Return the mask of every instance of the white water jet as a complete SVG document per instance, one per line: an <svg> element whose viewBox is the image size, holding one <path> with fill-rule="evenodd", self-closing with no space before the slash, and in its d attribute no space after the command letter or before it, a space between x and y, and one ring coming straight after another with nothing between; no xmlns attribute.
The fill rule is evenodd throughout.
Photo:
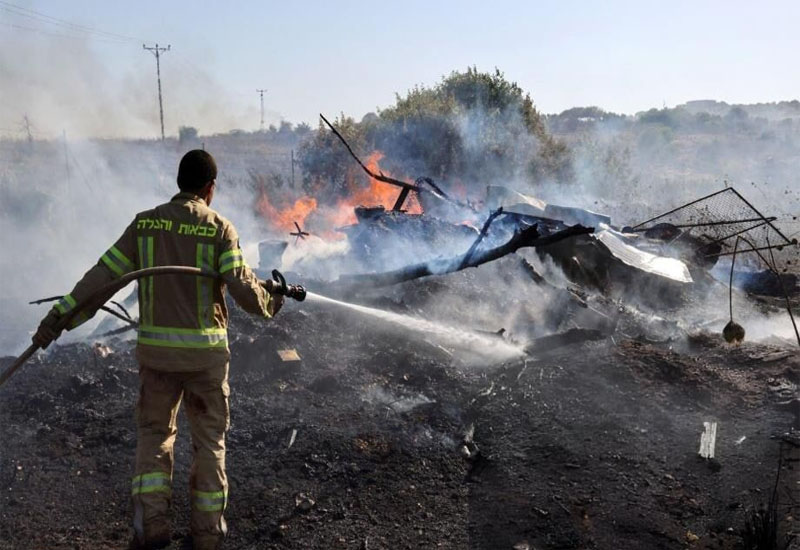
<svg viewBox="0 0 800 550"><path fill-rule="evenodd" d="M312 292L307 292L307 301L337 306L393 324L424 335L443 345L470 352L484 358L489 358L497 362L502 362L525 355L524 348L501 339L438 323L415 317L358 305L329 298Z"/></svg>

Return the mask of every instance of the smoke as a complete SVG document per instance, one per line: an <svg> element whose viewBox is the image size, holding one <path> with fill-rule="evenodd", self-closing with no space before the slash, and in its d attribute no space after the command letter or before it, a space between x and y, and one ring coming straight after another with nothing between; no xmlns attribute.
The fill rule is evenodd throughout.
<svg viewBox="0 0 800 550"><path fill-rule="evenodd" d="M732 186L745 195L762 213L779 217L776 224L790 234L800 230L796 217L800 208L800 190L794 182L800 163L795 153L800 142L800 115L795 102L736 106L711 101L693 102L670 109L652 110L632 116L615 115L596 108L576 108L548 117L548 124L558 138L563 140L571 147L576 186L546 186L542 193L553 200L561 194L578 206L602 210L611 215L617 226L637 223L710 193Z"/></svg>
<svg viewBox="0 0 800 550"><path fill-rule="evenodd" d="M515 184L526 183L525 187L530 188L530 164L540 153L539 139L528 130L518 105L513 104L504 109L488 109L480 103L473 108L454 117L454 125L458 130L466 161L461 171L461 180L468 182L473 186L491 184ZM479 192L483 190L474 189Z"/></svg>
<svg viewBox="0 0 800 550"><path fill-rule="evenodd" d="M137 213L168 201L178 190L175 180L179 159L188 147L170 143L110 140L0 141L0 228L3 250L0 260L0 277L4 281L0 293L0 353L16 353L28 345L30 334L51 305L28 306L30 300L65 294L121 234ZM224 147L219 141L210 140L221 171L213 206L236 225L248 262L255 267L259 261L253 245L267 235L266 223L254 213L252 190L246 185L247 177L237 150ZM59 340L64 341L85 336L97 325L95 320ZM132 286L120 292L119 298L127 296Z"/></svg>
<svg viewBox="0 0 800 550"><path fill-rule="evenodd" d="M282 269L299 272L306 276L319 280L329 280L337 277L347 269L340 260L349 252L349 244L346 239L329 241L313 235L301 240L297 240L287 248L282 257Z"/></svg>
<svg viewBox="0 0 800 550"><path fill-rule="evenodd" d="M305 190L314 201L314 209L299 208L309 203L295 189L271 188L263 193L269 199L261 201L267 222L283 231L294 220L304 224L305 229L329 239L335 234L348 234L349 248L338 264L327 247L289 246L287 263L303 273L317 273L313 266L317 259L325 265L326 279L333 279L342 274L396 269L411 264L462 255L474 240L486 214L483 207L487 184L512 185L529 189L536 167L543 163L541 143L526 121L523 98L509 93L510 98L500 107L492 107L479 99L471 105L450 109L443 113L427 112L420 116L403 114L398 120L394 114L368 115L359 123L344 117L335 123L371 171L410 182L422 177L432 177L459 206L436 198L432 193L411 194L403 206L408 212L415 213L420 203L427 216L424 221L410 217L399 221L388 215L374 224L374 231L367 228L339 231L340 226L354 222L353 208L360 205L392 208L401 191L398 187L366 177L342 145L327 129L322 129L301 148L301 162L304 168ZM511 236L493 230L485 242L497 244L500 237ZM481 94L486 92L477 84L473 84ZM453 224L469 224L455 229ZM431 189L424 183L419 184L426 190Z"/></svg>
<svg viewBox="0 0 800 550"><path fill-rule="evenodd" d="M96 262L138 212L167 201L177 191L175 180L178 161L186 150L204 146L216 156L220 170L214 207L235 222L243 244L254 244L267 235L265 221L254 214L254 195L249 171L277 174L286 181L291 170L290 153L293 136L228 135L212 136L208 134L249 126L259 119L254 109L236 112L223 87L174 48L161 58L166 134L175 136L179 126L197 126L205 137L184 143L115 139L156 136L160 133L154 59L137 44L109 44L101 56L96 41L12 30L0 34L0 106L0 228L4 253L0 257L0 353L17 353L29 343L30 333L51 305L30 306L27 301L67 293L86 270ZM94 321L62 338L62 342L87 334L95 325ZM259 262L254 246L245 246L245 256L252 266ZM106 60L116 55L114 67L127 66L119 58L130 58L129 69L111 70Z"/></svg>
<svg viewBox="0 0 800 550"><path fill-rule="evenodd" d="M782 344L795 347L796 336L788 313L781 313L765 314L761 312L754 312L749 315L744 315L739 323L746 329L746 339L753 341L775 343L776 338L783 340ZM723 327L718 327L720 334Z"/></svg>
<svg viewBox="0 0 800 550"><path fill-rule="evenodd" d="M68 139L0 141L0 184L3 240L7 252L0 262L3 277L0 350L19 350L45 309L24 305L30 299L64 293L119 235L135 213L165 201L175 192L174 175L181 153L202 143L188 143L83 139L79 136L153 136L159 131L153 62L137 47L115 46L142 65L120 74L111 73L87 41L41 38L33 48L14 32L0 37L0 76L4 80L1 126L15 126L27 114L34 138L65 135ZM479 227L486 216L486 189L490 184L509 187L556 204L576 206L611 215L614 226L635 223L725 185L744 182L754 203L765 213L796 214L798 197L789 176L800 167L795 154L800 124L775 119L729 120L729 125L714 131L696 123L658 123L633 117L601 117L570 131L549 120L557 137L569 144L573 177L568 184L543 169L549 145L532 132L517 103L496 109L479 101L425 121L406 121L385 127L380 140L381 170L407 182L429 175L453 198L476 209L434 206L428 193L420 198L427 212L456 224L466 222ZM258 266L257 241L268 237L290 241L282 266L304 277L330 280L347 273L379 271L463 254L476 235L474 229L438 241L393 231L366 243L348 239L337 228L351 220L354 203L343 199L341 182L320 179L299 187L289 185L290 145L267 148L255 135L202 137L204 146L217 157L221 170L215 207L237 225L248 262ZM492 332L502 328L530 339L559 326L546 312L561 305L560 298L503 272L519 266L502 263L503 269L488 266L474 271L480 296L470 292L469 274L451 275L455 290L449 293L425 292L410 300L434 318L446 321L470 310L472 327ZM214 79L173 51L162 57L168 134L181 125L197 125L204 134L246 125L245 120L256 120L255 112L227 112L224 92ZM275 213L255 212L259 196L266 188L271 206L309 205L309 195L319 207L305 216L311 236L294 242L285 223L275 224ZM322 165L348 168L344 190L360 198L371 184L337 141L335 158L319 157ZM537 265L558 288L568 284L558 268L545 262ZM496 244L509 236L496 226L488 234L485 246ZM381 203L389 207L397 193L382 193ZM447 160L447 147L456 147L461 153ZM436 236L442 228L429 226L422 232ZM752 326L772 327L772 319ZM373 151L358 151L366 159Z"/></svg>
<svg viewBox="0 0 800 550"><path fill-rule="evenodd" d="M96 49L98 44L87 39L14 31L0 33L0 79L3 83L0 100L0 127L5 135L11 137L26 137L23 119L26 115L34 138L53 138L65 131L69 137L140 137L160 135L159 109L154 61L138 42L100 44L106 50L102 57ZM232 128L251 127L258 117L255 107L237 109L225 89L208 73L200 69L179 50L172 50L161 56L161 68L166 134L176 135L180 126L198 126L203 133L226 132ZM113 56L115 67L130 67L119 72L111 70L105 60Z"/></svg>
<svg viewBox="0 0 800 550"><path fill-rule="evenodd" d="M78 279L121 234L136 212L153 206L156 201L163 202L166 184L158 157L145 154L134 145L126 147L128 154L107 155L93 142L72 142L65 148L60 142L0 142L7 168L0 182L2 195L0 219L4 253L0 258L0 274L3 279L0 348L6 353L26 345L28 333L50 306L28 306L27 301L67 293ZM70 176L66 171L66 159L70 160Z"/></svg>
<svg viewBox="0 0 800 550"><path fill-rule="evenodd" d="M209 73L199 68L176 47L161 57L166 134L175 136L180 126L196 126L204 137L181 143L129 139L160 134L154 58L138 43L106 43L92 39L17 30L0 34L0 169L0 227L4 249L0 264L3 287L0 291L0 352L17 352L27 344L30 333L49 306L27 306L29 300L67 293L78 279L118 237L136 213L167 201L177 191L175 180L178 160L187 149L204 147L216 156L220 170L214 207L235 222L251 266L259 263L255 243L267 235L265 220L255 215L251 172L275 175L286 182L291 171L290 151L297 138L289 126L271 134L227 134L231 129L251 126L259 119L254 107L239 112L225 90ZM86 334L95 323L90 323L75 334ZM267 113L269 122L278 120L276 113Z"/></svg>
<svg viewBox="0 0 800 550"><path fill-rule="evenodd" d="M657 125L632 117L609 116L583 117L590 122L573 131L560 131L557 137L569 143L574 178L568 183L531 178L531 161L542 153L542 142L528 130L518 108L487 109L480 101L473 106L433 120L403 122L384 130L389 136L379 140L383 163L394 176L411 182L419 176L432 175L444 190L479 207L475 213L431 208L429 194L422 197L426 211L456 223L465 219L478 228L488 213L484 205L486 185L497 185L514 189L554 204L575 206L610 215L616 227L637 223L715 190L737 178L748 178L741 157L748 154L739 144L738 126L713 138L720 144L712 167L704 157L707 148L696 141L703 128L696 125L672 126ZM553 299L525 295L528 285L520 281L503 281L509 294L528 297L528 304L537 301L545 306L539 309L507 303L487 294L471 296L468 285L459 283L462 274L448 275L448 284L459 290L435 294L427 300L409 300L424 308L426 315L445 320L465 310L474 311L469 320L484 329L510 327L527 335L540 335L556 327L546 309ZM379 260L367 265L358 257L326 254L325 271L332 278L340 274L374 270L385 271L405 265L461 255L469 244L453 239L432 249L418 239L408 238L413 230L398 228L365 254ZM670 329L661 332L673 334L675 321L690 330L692 323L709 327L708 319L695 316L698 310L714 316L716 298L699 296L693 309L676 313L670 303L641 317L660 318L664 322L645 323L657 333L659 325ZM435 143L436 137L447 134L441 128L455 128L456 136L447 143L457 143L463 152L463 161L451 172L438 172L432 154L420 155L419 143ZM785 212L788 198L796 201L796 192L789 188L751 183L742 191L767 214ZM783 316L761 320L754 310L752 318L754 339L772 327L774 334L787 334ZM538 265L556 285L564 289L569 282L551 262ZM311 251L297 263L297 249L292 249L292 265L302 272L315 264L315 253ZM510 236L495 225L487 236L486 245L497 244ZM624 298L635 308L642 307L635 291ZM314 195L325 201L326 191ZM408 296L410 289L403 288L399 294ZM353 164L346 155L340 162ZM342 149L340 142L327 146ZM430 236L436 234L435 228L428 228ZM758 151L764 153L763 144L758 144ZM709 170L717 170L713 178Z"/></svg>

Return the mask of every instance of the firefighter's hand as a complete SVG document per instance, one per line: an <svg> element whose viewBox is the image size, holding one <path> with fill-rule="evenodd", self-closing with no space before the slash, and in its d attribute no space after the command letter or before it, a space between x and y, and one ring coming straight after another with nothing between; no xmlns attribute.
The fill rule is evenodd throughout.
<svg viewBox="0 0 800 550"><path fill-rule="evenodd" d="M42 320L36 332L32 338L33 343L39 346L43 349L47 348L51 342L58 338L60 331L57 331L55 327L61 316L55 309L52 309Z"/></svg>
<svg viewBox="0 0 800 550"><path fill-rule="evenodd" d="M260 282L261 286L269 293L270 301L268 307L272 316L276 315L282 307L284 302L284 296L281 294L272 292L276 285L276 281L269 279Z"/></svg>
<svg viewBox="0 0 800 550"><path fill-rule="evenodd" d="M285 298L282 294L270 294L270 309L273 316L277 314L283 306Z"/></svg>

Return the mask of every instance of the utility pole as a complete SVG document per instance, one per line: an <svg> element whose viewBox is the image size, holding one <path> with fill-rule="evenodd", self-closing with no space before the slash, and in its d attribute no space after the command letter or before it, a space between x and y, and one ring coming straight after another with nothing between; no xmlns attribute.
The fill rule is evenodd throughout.
<svg viewBox="0 0 800 550"><path fill-rule="evenodd" d="M27 137L28 143L32 145L33 139L31 128L31 124L29 118L26 113L23 118L23 127Z"/></svg>
<svg viewBox="0 0 800 550"><path fill-rule="evenodd" d="M291 178L292 188L296 187L295 186L295 165L300 163L299 162L299 161L295 159L294 151L292 148L291 153Z"/></svg>
<svg viewBox="0 0 800 550"><path fill-rule="evenodd" d="M158 94L160 114L161 134L162 142L165 138L163 107L161 87L160 70L160 54L170 50L170 44L166 48L160 47L156 43L154 47L148 47L143 44L143 49L147 50L154 54L155 56L157 68Z"/></svg>
<svg viewBox="0 0 800 550"><path fill-rule="evenodd" d="M267 92L267 89L257 89L256 92L260 94L260 131L263 132L264 130L264 93Z"/></svg>

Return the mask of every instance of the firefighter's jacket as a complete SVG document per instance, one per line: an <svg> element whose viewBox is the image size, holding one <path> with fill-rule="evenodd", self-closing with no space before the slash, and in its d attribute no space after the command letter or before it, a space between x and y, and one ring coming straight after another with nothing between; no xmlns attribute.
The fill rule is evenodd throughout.
<svg viewBox="0 0 800 550"><path fill-rule="evenodd" d="M237 302L246 312L268 318L273 314L273 302L243 258L235 228L231 223L209 207L203 199L191 193L182 192L173 197L171 201L137 215L118 240L83 277L71 292L54 306L63 316L79 302L101 286L133 270L166 265L191 266L219 272L220 278L180 275L165 275L138 279L139 315L137 358L149 367L167 371L185 371L202 370L226 364L230 356L227 337L228 312L224 296L225 287ZM69 328L74 328L94 315L96 310L79 313Z"/></svg>

